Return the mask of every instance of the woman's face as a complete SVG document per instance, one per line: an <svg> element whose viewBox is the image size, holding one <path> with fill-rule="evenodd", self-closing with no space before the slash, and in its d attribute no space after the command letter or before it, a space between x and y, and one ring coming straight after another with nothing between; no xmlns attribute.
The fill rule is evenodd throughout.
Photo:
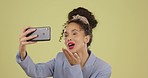
<svg viewBox="0 0 148 78"><path fill-rule="evenodd" d="M72 22L73 23L69 23L65 29L64 32L64 38L65 44L69 51L73 53L81 51L86 48L87 48L87 44L89 41L89 37L87 36L85 36L84 30L80 28L79 24Z"/></svg>

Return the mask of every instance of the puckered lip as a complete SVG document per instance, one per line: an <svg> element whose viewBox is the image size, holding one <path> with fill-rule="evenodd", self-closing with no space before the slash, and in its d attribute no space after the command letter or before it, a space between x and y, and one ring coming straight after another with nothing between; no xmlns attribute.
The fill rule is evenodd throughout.
<svg viewBox="0 0 148 78"><path fill-rule="evenodd" d="M67 43L67 45L69 49L73 49L75 45L75 44L76 43L71 41Z"/></svg>

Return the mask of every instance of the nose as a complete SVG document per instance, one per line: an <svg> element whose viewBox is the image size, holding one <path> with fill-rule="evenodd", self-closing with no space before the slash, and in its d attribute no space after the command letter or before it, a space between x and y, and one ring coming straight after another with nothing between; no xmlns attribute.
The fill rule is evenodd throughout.
<svg viewBox="0 0 148 78"><path fill-rule="evenodd" d="M69 35L64 38L65 42L68 42L73 40L73 36Z"/></svg>
<svg viewBox="0 0 148 78"><path fill-rule="evenodd" d="M68 42L72 40L71 36L70 38L69 36L67 39Z"/></svg>

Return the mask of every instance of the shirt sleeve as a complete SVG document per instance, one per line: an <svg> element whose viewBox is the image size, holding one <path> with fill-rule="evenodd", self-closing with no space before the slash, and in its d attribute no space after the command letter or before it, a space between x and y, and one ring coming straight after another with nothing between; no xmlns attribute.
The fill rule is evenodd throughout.
<svg viewBox="0 0 148 78"><path fill-rule="evenodd" d="M26 58L22 61L20 57L20 53L18 52L16 56L16 60L17 62L22 68L29 77L38 78L52 77L53 75L54 67L55 59L48 61L50 62L45 63L41 63L35 64L29 56L27 53Z"/></svg>
<svg viewBox="0 0 148 78"><path fill-rule="evenodd" d="M65 78L83 78L83 74L81 68L79 64L71 66L70 66L66 68L65 73L66 71L66 75L67 77Z"/></svg>
<svg viewBox="0 0 148 78"><path fill-rule="evenodd" d="M59 77L59 76L56 78L83 78L83 75L80 64L72 65L70 64L63 52L61 52L57 54L56 60L56 64L57 66L55 67L59 67L57 69L57 71L61 70L62 72L62 74L60 73L62 76L63 74L63 77ZM57 63L57 62L60 64L59 66Z"/></svg>
<svg viewBox="0 0 148 78"><path fill-rule="evenodd" d="M112 71L110 66L107 66L103 68L104 69L99 72L94 73L97 75L95 76L90 77L92 78L110 78L111 74Z"/></svg>

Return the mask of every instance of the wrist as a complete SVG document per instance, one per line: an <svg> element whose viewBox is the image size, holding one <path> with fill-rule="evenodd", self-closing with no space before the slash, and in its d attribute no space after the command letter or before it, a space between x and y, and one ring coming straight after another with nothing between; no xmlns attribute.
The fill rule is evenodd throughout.
<svg viewBox="0 0 148 78"><path fill-rule="evenodd" d="M25 51L21 52L20 53L20 57L22 61L26 58L27 54L27 52Z"/></svg>

